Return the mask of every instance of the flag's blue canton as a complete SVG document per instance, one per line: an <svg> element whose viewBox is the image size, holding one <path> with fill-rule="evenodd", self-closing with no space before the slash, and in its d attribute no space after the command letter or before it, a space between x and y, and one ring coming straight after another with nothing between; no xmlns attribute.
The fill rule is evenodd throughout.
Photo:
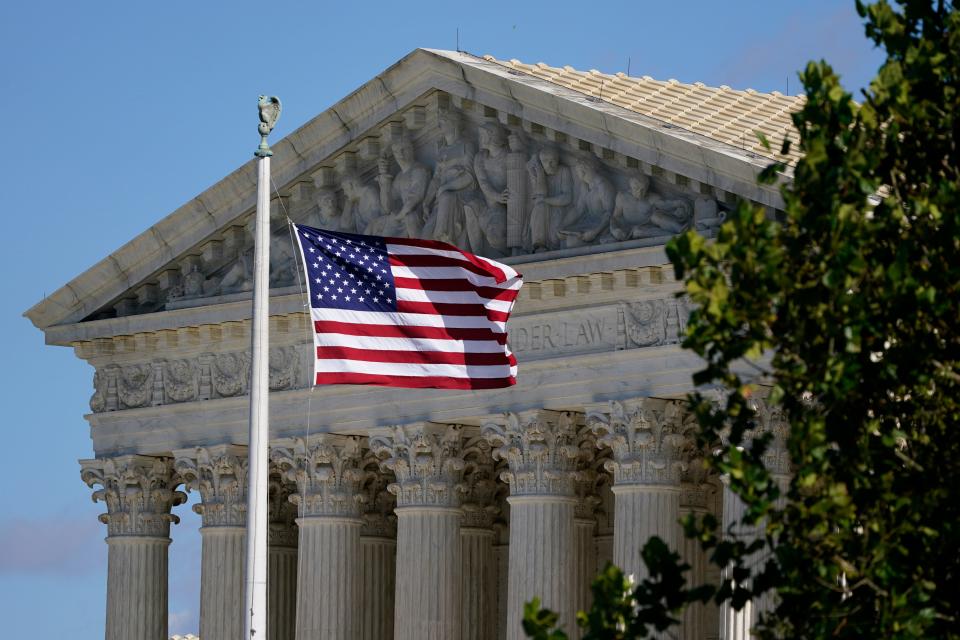
<svg viewBox="0 0 960 640"><path fill-rule="evenodd" d="M395 312L397 307L394 283L385 242L382 238L315 229L310 227L299 226L298 234L306 264L312 307L368 311Z"/></svg>

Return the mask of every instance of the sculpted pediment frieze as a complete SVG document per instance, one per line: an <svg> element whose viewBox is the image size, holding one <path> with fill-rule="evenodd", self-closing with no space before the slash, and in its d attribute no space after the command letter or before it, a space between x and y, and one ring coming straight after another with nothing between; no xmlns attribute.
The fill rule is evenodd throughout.
<svg viewBox="0 0 960 640"><path fill-rule="evenodd" d="M275 287L295 286L298 281L297 263L287 219L322 228L374 235L430 238L450 242L480 255L507 260L532 253L544 261L586 247L612 248L639 243L664 242L671 236L692 227L709 235L722 221L728 206L708 184L696 183L696 189L682 176L664 173L658 167L591 144L571 136L438 91L382 125L285 188L274 198L272 207L271 284ZM144 284L92 317L131 315L191 305L202 300L251 290L253 277L252 214L244 222L230 227L166 268L156 282Z"/></svg>

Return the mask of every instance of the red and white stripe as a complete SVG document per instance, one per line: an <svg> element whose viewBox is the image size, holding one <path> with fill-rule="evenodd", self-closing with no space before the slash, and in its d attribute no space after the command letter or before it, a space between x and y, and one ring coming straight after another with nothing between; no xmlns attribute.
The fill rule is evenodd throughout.
<svg viewBox="0 0 960 640"><path fill-rule="evenodd" d="M515 384L517 372L516 360L507 345L506 324L522 283L522 276L508 266L462 251L447 243L425 240L385 238L397 297L397 311L389 313L321 308L312 308L316 351L316 384L362 384L422 388L473 389L501 388Z"/></svg>

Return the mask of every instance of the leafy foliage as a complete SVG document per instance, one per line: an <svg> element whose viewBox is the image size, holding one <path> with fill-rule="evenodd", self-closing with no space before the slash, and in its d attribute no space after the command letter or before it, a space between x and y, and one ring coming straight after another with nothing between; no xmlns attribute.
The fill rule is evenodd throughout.
<svg viewBox="0 0 960 640"><path fill-rule="evenodd" d="M777 605L762 616L754 632L765 638L960 638L960 275L960 12L946 1L908 0L857 5L868 35L888 56L858 106L826 62L810 63L800 75L808 101L794 117L803 156L782 190L785 202L783 219L769 220L760 208L742 202L710 242L690 231L671 242L667 251L695 304L684 345L707 363L693 380L699 385L718 385L728 392L725 403L712 402L698 393L690 397L700 424L700 442L719 451L711 463L748 508L742 524L759 526L763 534L752 539L717 531L714 519L685 521L686 535L698 538L714 563L728 569L723 585L686 587L678 558L654 550L661 542L652 540L643 552L652 576L630 592L615 569L607 569L594 585L595 607L578 620L592 638L640 638L673 617L689 602L711 597L739 608L748 600L775 589ZM778 403L791 425L787 446L793 470L789 486L779 486L763 463L769 440L744 438L755 423L752 397L760 380L773 381L770 402ZM777 162L760 175L769 182L791 169ZM751 569L749 558L768 558Z"/></svg>

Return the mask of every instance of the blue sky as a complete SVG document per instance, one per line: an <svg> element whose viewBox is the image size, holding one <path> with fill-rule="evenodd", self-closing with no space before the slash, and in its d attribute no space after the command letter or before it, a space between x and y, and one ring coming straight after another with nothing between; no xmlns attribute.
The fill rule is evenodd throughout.
<svg viewBox="0 0 960 640"><path fill-rule="evenodd" d="M94 504L79 477L77 460L92 453L86 422L92 370L68 349L43 346L42 336L20 313L250 158L256 143L256 96L262 92L282 96L285 111L272 140L293 130L417 47L456 49L458 28L461 48L473 53L610 72L625 71L666 79L797 93L796 72L811 58L828 58L853 91L867 84L881 58L864 38L851 0L807 0L803 2L591 2L580 5L545 2L268 3L230 2L46 2L35 0L6 5L0 27L0 123L4 151L0 159L0 215L11 226L0 259L3 312L0 317L7 347L0 370L4 418L6 501L0 516L0 595L3 636L92 640L103 637L106 551L104 527L95 520L104 507ZM197 631L199 567L199 518L183 505L171 550L171 633Z"/></svg>

